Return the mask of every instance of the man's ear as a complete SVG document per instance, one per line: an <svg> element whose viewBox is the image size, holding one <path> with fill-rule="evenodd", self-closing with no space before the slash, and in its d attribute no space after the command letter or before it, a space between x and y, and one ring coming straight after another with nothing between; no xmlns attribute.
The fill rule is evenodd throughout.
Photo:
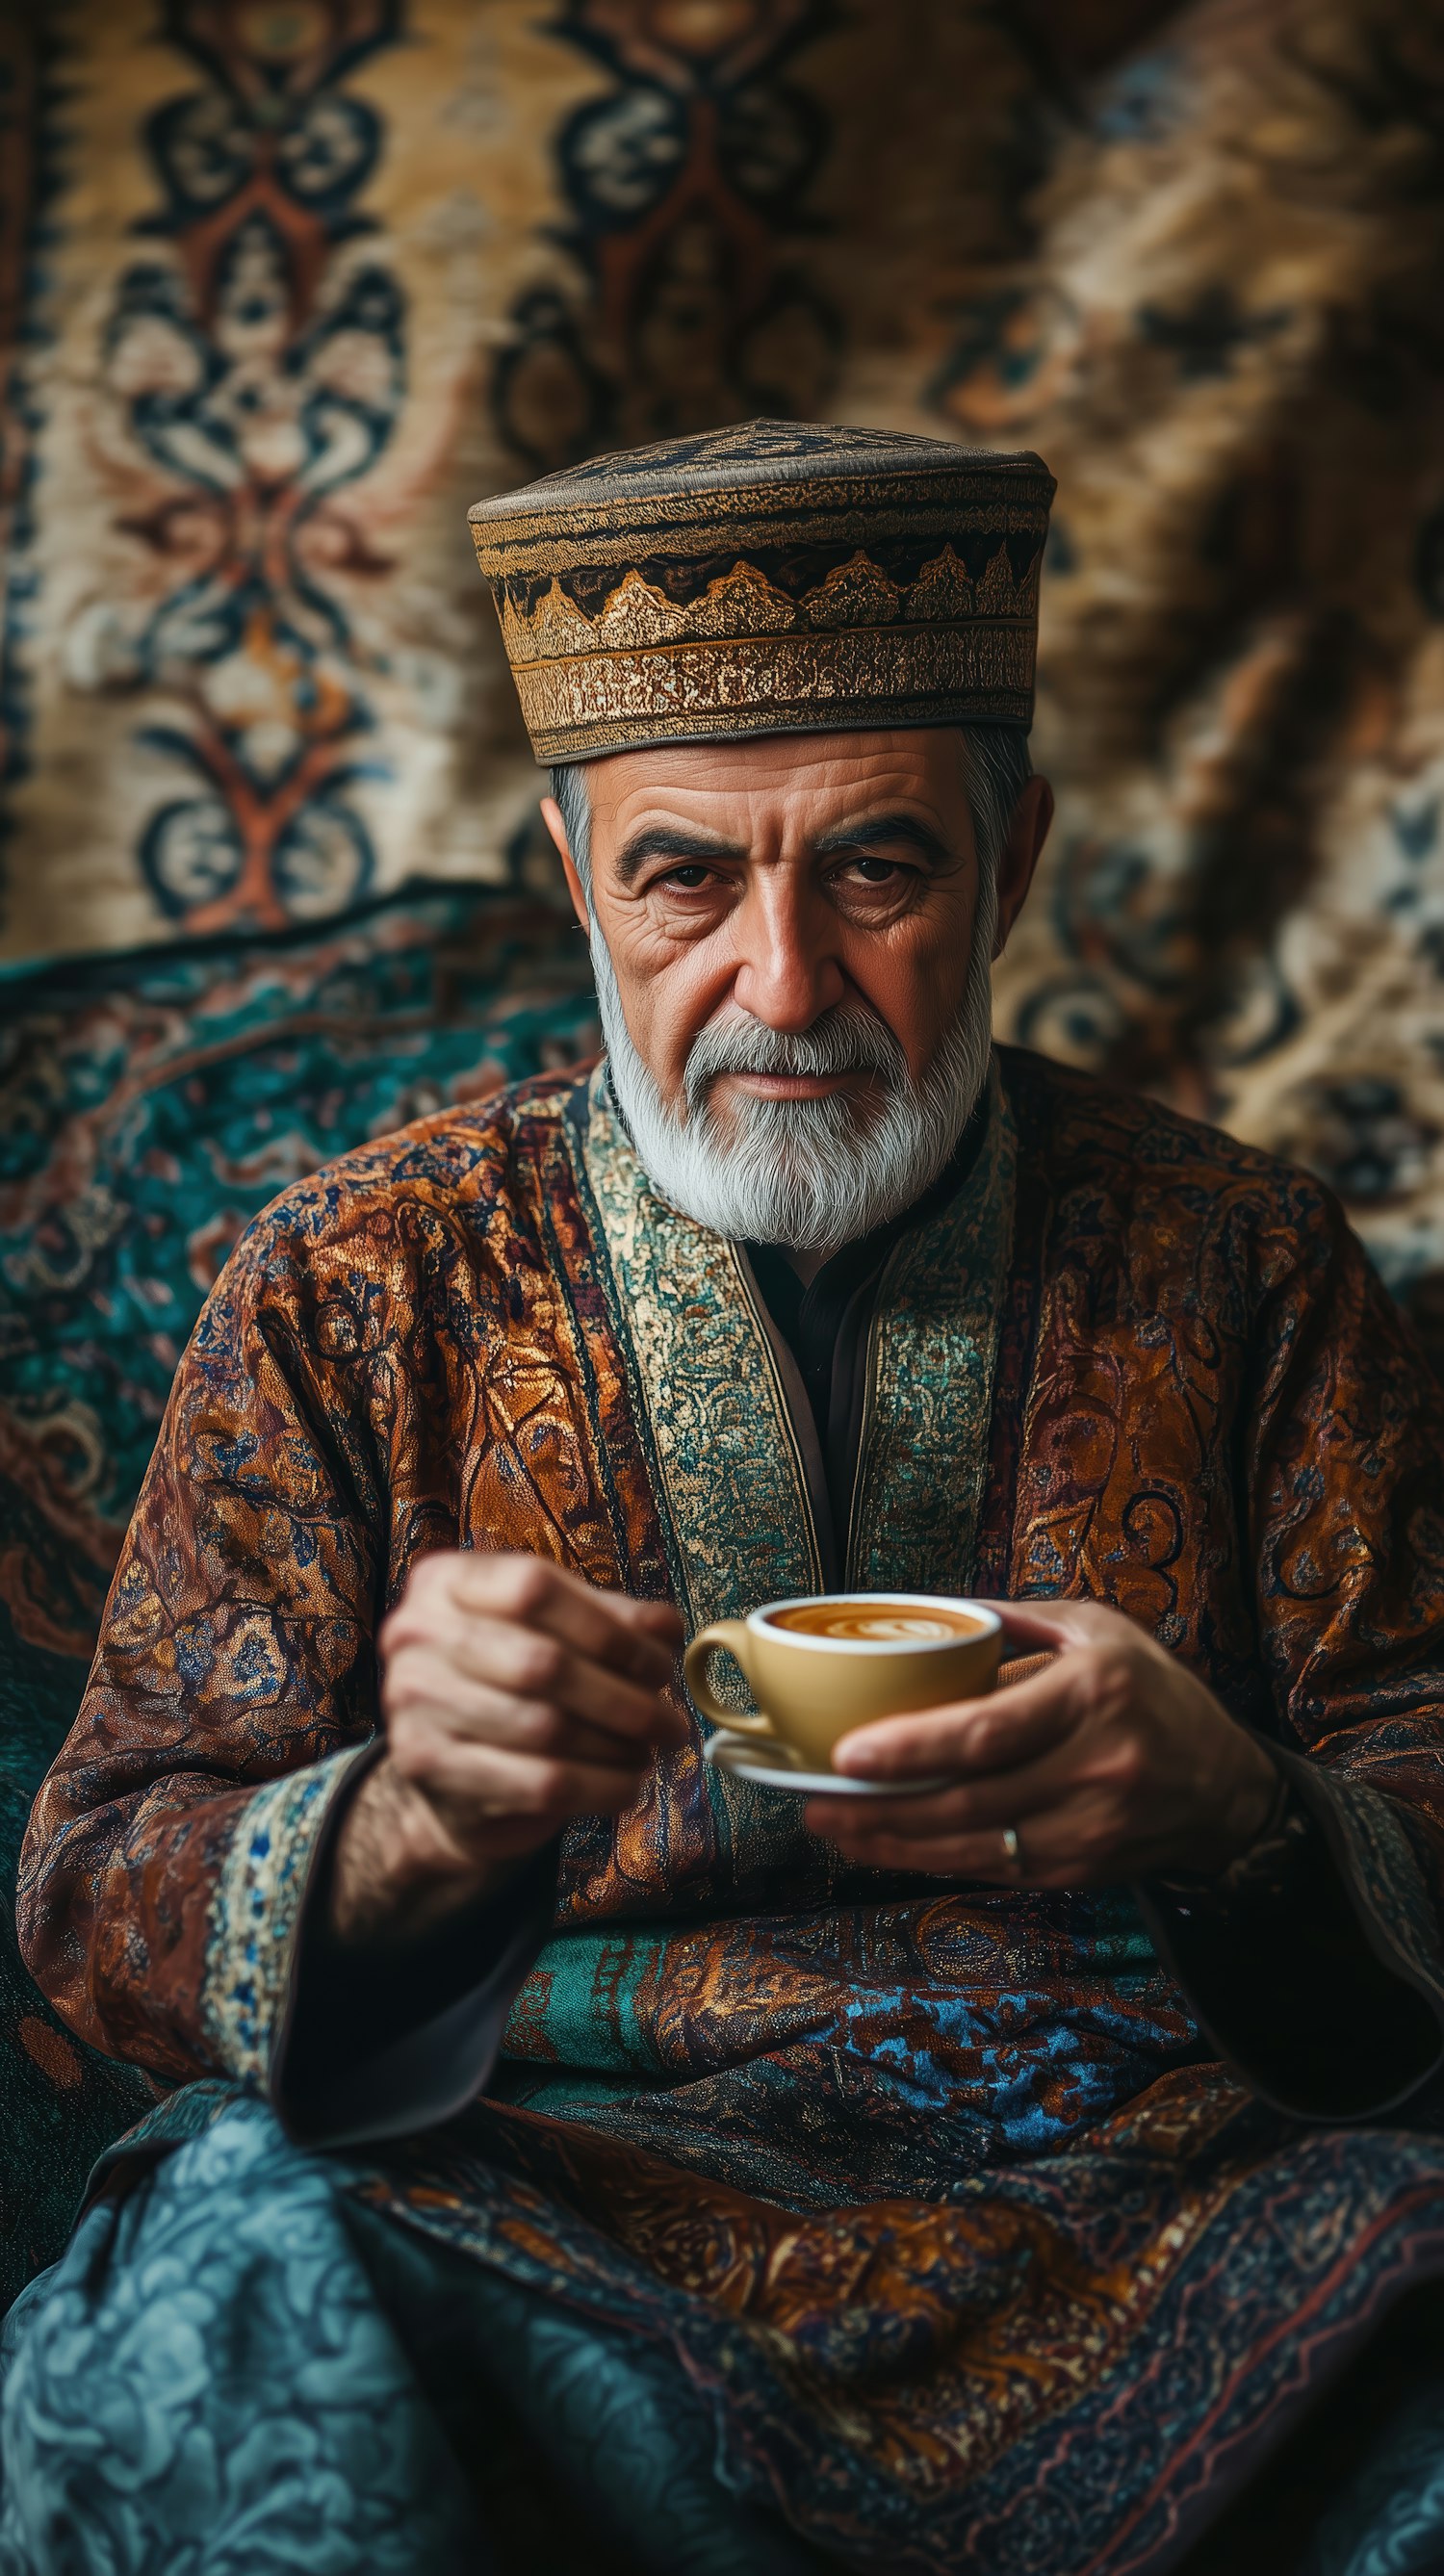
<svg viewBox="0 0 1444 2576"><path fill-rule="evenodd" d="M1028 780L1016 804L998 867L998 912L993 947L994 959L1000 956L1030 890L1036 866L1053 819L1056 802L1049 781L1038 774Z"/></svg>
<svg viewBox="0 0 1444 2576"><path fill-rule="evenodd" d="M539 802L541 816L560 857L577 920L585 934L590 938L591 928L590 912L585 891L571 852L560 807L554 797L548 795Z"/></svg>

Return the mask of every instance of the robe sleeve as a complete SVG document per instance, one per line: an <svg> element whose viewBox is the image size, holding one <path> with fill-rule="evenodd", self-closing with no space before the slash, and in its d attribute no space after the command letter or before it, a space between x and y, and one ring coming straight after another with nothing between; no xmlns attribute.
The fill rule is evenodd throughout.
<svg viewBox="0 0 1444 2576"><path fill-rule="evenodd" d="M413 2127L468 2098L489 2073L510 1999L549 1923L549 1875L527 1875L512 1908L491 1908L457 1927L446 1959L417 1959L409 1995L392 1994L383 2024L372 2016L370 2066L332 2051L329 2102L285 2061L303 1950L315 1948L316 1893L335 1827L373 1751L378 1718L374 1632L412 1556L455 1537L408 1513L389 1476L384 1353L354 1365L366 1337L368 1281L357 1275L349 1299L317 1286L309 1247L328 1215L324 1175L255 1221L220 1278L183 1359L112 1586L89 1684L77 1721L37 1799L21 1858L17 1925L31 1973L79 2036L171 2083L219 2075L271 2093L285 2116L303 2096L308 2135L352 2135ZM333 1962L330 1992L340 2019L364 2034L369 2018L338 1991Z"/></svg>
<svg viewBox="0 0 1444 2576"><path fill-rule="evenodd" d="M1143 1891L1152 1928L1212 2034L1262 2096L1298 2116L1334 2119L1378 2116L1411 2098L1444 2061L1444 1400L1422 1353L1332 1200L1327 1201L1261 1308L1256 1379L1244 1411L1244 1515L1256 1571L1257 1634L1276 1712L1267 1740L1289 1788L1278 1848L1238 1873L1236 1887L1195 1894L1159 1888Z"/></svg>

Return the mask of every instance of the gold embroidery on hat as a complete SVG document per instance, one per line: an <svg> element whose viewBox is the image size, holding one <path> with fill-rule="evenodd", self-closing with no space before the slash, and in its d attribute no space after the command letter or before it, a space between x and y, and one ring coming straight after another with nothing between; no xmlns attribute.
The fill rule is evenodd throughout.
<svg viewBox="0 0 1444 2576"><path fill-rule="evenodd" d="M939 624L982 616L1030 616L1036 583L1032 576L1017 584L1006 549L999 548L975 586L951 546L945 546L904 589L859 549L795 604L755 565L739 559L730 572L713 579L697 599L678 604L632 567L591 618L568 596L555 577L529 616L508 600L502 610L502 628L508 656L515 665L569 658L572 654L787 633L801 621L816 629L894 629L900 622Z"/></svg>
<svg viewBox="0 0 1444 2576"><path fill-rule="evenodd" d="M908 590L901 612L906 620L941 623L968 618L976 612L972 582L951 544L946 544L938 555L923 564Z"/></svg>
<svg viewBox="0 0 1444 2576"><path fill-rule="evenodd" d="M514 666L566 658L581 653L787 632L797 622L798 608L755 565L739 560L728 574L713 579L699 598L679 605L632 567L606 598L596 616L588 617L554 579L528 616L507 599L500 619L508 657Z"/></svg>
<svg viewBox="0 0 1444 2576"><path fill-rule="evenodd" d="M832 568L821 583L805 594L801 604L801 614L813 626L826 629L891 626L896 622L904 593L860 548L849 560Z"/></svg>
<svg viewBox="0 0 1444 2576"><path fill-rule="evenodd" d="M761 654L754 639L582 655L521 665L514 671L524 716L540 759L560 760L625 739L677 739L690 730L701 736L724 729L762 730L781 714L806 717L819 726L880 695L938 722L957 716L959 700L990 700L1003 720L1017 721L1032 683L1032 639L1027 630L980 626L914 627L780 636Z"/></svg>
<svg viewBox="0 0 1444 2576"><path fill-rule="evenodd" d="M699 638L726 638L776 634L788 631L797 623L797 605L754 564L740 558L729 573L711 581L701 598L688 609L690 631Z"/></svg>
<svg viewBox="0 0 1444 2576"><path fill-rule="evenodd" d="M608 594L599 613L592 619L588 650L638 648L681 641L689 629L688 612L647 581L636 568L628 570L620 584Z"/></svg>
<svg viewBox="0 0 1444 2576"><path fill-rule="evenodd" d="M884 724L991 722L1025 729L1031 720L1038 577L1053 482L1038 458L975 456L932 442L763 422L723 436L689 437L623 458L602 459L477 507L471 518L478 559L497 596L506 648L539 760L584 759L627 747Z"/></svg>
<svg viewBox="0 0 1444 2576"><path fill-rule="evenodd" d="M976 582L976 599L978 612L983 615L1018 617L1033 614L1037 585L1035 574L1029 576L1021 586L1016 582L1010 558L1005 547L999 547Z"/></svg>
<svg viewBox="0 0 1444 2576"><path fill-rule="evenodd" d="M590 649L593 623L563 590L559 580L554 578L529 615L522 613L508 597L500 602L502 636L510 662L560 658Z"/></svg>

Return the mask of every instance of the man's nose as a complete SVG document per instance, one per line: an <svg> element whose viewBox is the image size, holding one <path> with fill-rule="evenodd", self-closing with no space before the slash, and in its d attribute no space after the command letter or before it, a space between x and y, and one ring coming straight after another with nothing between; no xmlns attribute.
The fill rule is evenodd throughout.
<svg viewBox="0 0 1444 2576"><path fill-rule="evenodd" d="M836 950L836 922L830 908L810 900L803 890L771 886L752 892L735 919L740 953L732 994L739 1005L764 1024L785 1034L803 1032L844 996L845 978Z"/></svg>

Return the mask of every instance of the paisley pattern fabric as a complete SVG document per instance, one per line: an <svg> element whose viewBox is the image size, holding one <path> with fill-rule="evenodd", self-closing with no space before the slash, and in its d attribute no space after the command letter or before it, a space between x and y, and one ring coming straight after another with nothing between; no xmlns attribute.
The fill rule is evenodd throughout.
<svg viewBox="0 0 1444 2576"><path fill-rule="evenodd" d="M553 1932L518 1997L489 2094L442 2129L327 2165L366 2211L577 2317L654 2349L707 2400L720 2479L847 2563L941 2575L971 2554L1023 2576L1166 2566L1409 2285L1444 2271L1444 2143L1431 2094L1370 2128L1300 2127L1219 2066L1124 1890L1088 1896L983 1891L853 1869L756 1798L713 1797L696 1727L622 1819L579 1823L564 1841ZM21 1927L36 1974L78 2034L185 2088L151 2118L114 2185L265 2084L285 2110L280 2043L327 1793L376 1725L373 1626L418 1554L441 1543L523 1547L695 1614L691 1568L715 1564L754 1460L771 1517L734 1535L749 1577L795 1550L805 1499L766 1402L733 1406L714 1493L696 1386L764 1385L767 1342L739 1271L681 1219L652 1272L621 1226L627 1151L594 1084L545 1078L347 1156L277 1201L227 1265L187 1356L118 1575L87 1705L39 1800L22 1870ZM992 1410L965 1575L986 1590L1107 1599L1147 1624L1281 1750L1347 1853L1355 1909L1440 2013L1442 1441L1406 1332L1317 1186L1210 1132L1027 1057L1003 1056L992 1132L959 1207L921 1225L886 1286L876 1349L929 1313L987 1347ZM864 1437L860 1526L907 1550L910 1493L893 1445ZM694 1455L659 1468L660 1354ZM254 1888L297 1888L260 1974ZM906 1375L873 1367L870 1402L906 1407Z"/></svg>
<svg viewBox="0 0 1444 2576"><path fill-rule="evenodd" d="M139 2071L101 2057L65 2030L21 1965L10 1901L27 1812L80 1704L108 1586L182 1350L235 1237L278 1189L344 1149L456 1099L475 1099L544 1064L573 1061L594 1043L594 1004L584 948L559 914L525 890L529 857L518 848L510 887L415 890L314 929L37 968L6 979L0 1053L0 1885L0 2306L62 2248L94 2157L151 2102Z"/></svg>

